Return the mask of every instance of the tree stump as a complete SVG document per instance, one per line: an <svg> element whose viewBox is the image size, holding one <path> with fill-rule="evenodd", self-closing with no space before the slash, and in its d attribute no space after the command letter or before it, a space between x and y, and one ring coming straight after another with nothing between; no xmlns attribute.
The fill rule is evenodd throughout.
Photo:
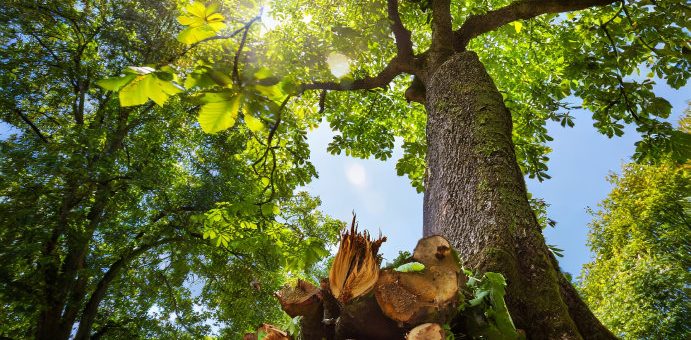
<svg viewBox="0 0 691 340"><path fill-rule="evenodd" d="M421 239L415 249L412 257L405 261L411 265L394 268L380 269L380 258L378 251L385 238L380 236L374 240L367 232L358 232L354 218L351 227L342 234L340 245L327 279L323 279L318 287L299 279L294 285L285 286L275 294L284 310L290 317L301 316L302 339L353 339L445 339L445 331L442 325L447 324L455 317L464 299L461 291L467 279L461 269L460 261L447 240L440 236L432 236Z"/></svg>

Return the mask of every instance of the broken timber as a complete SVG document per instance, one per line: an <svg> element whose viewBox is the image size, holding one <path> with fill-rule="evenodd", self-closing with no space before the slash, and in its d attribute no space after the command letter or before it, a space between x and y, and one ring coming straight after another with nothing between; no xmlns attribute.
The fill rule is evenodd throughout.
<svg viewBox="0 0 691 340"><path fill-rule="evenodd" d="M334 259L328 278L322 280L319 287L300 279L294 284L285 286L275 294L285 312L291 317L300 316L301 339L416 339L444 339L447 331L441 326L447 324L455 317L464 298L461 292L467 279L461 269L460 260L446 239L440 236L431 236L419 240L412 257L403 262L414 265L415 270L405 270L398 268L380 268L381 260L378 251L385 238L380 236L374 240L366 231L358 232L354 217L351 227L342 233L338 251ZM273 331L268 325L261 325L265 329ZM277 338L285 333L271 334Z"/></svg>

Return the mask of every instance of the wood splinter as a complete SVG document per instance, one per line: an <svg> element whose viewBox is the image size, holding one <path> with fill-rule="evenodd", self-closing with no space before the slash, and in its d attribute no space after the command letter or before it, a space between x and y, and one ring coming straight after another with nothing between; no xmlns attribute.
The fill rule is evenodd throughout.
<svg viewBox="0 0 691 340"><path fill-rule="evenodd" d="M339 315L335 325L335 338L378 339L403 339L403 330L399 329L394 322L384 316L374 297L373 291L379 277L380 265L379 248L386 238L381 236L373 240L366 231L358 232L354 215L350 229L342 234L341 241L331 269L329 273L329 290L339 305Z"/></svg>

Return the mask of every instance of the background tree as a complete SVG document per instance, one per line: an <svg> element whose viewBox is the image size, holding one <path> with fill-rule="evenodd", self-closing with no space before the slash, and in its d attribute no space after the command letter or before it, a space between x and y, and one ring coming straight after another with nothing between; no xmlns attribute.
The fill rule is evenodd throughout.
<svg viewBox="0 0 691 340"><path fill-rule="evenodd" d="M258 30L225 26L224 19L260 12L259 4L227 2L221 8L192 3L178 21L187 27L178 38L191 46L222 40L233 59L226 63L218 59L188 70L189 88L202 105L199 114L200 126L210 133L233 127L240 113L271 124L268 146L280 146L272 137L300 129L299 121L325 118L338 133L329 150L361 157L390 158L394 136L403 137L405 154L398 164L399 174L407 174L418 189L424 188L424 234L444 234L460 252L467 266L481 272L502 272L508 280L507 303L517 326L534 338L613 338L612 334L601 326L562 274L544 242L539 225L528 203L523 174L545 179L548 134L544 126L547 119L558 120L565 126L575 124L568 110L579 105L592 111L596 129L609 136L622 135L624 124L635 124L642 137L636 153L638 159L652 159L669 151L683 159L688 153L678 147L689 134L675 134L670 124L659 119L669 116L671 104L652 93L655 75L676 89L684 85L689 76L688 39L688 5L681 0L639 1L588 0L580 1L403 1L390 0L361 3L325 1L284 1L272 3L270 23ZM567 98L581 98L579 104L570 104ZM248 63L238 70L239 59ZM129 81L124 76L113 82Z"/></svg>
<svg viewBox="0 0 691 340"><path fill-rule="evenodd" d="M161 98L182 90L174 86L156 94L153 101L137 107L119 107L118 96L95 85L98 80L124 71L140 84L159 84L174 77L169 69L130 68L126 66L152 64L162 60L178 60L189 51L174 39L179 27L173 22L179 11L174 1L112 1L8 1L0 9L0 114L7 137L0 141L0 262L0 336L15 338L61 339L74 338L199 338L213 330L232 338L261 321L282 318L276 301L268 294L284 283L289 271L299 276L325 254L327 245L335 241L340 224L316 211L319 201L304 194L293 195L294 189L314 176L314 168L304 162L304 134L281 135L282 148L271 152L273 158L291 159L292 163L257 162L266 150L248 127L213 136L196 129L195 105L175 99L162 106ZM127 94L124 99L139 100Z"/></svg>
<svg viewBox="0 0 691 340"><path fill-rule="evenodd" d="M628 164L623 167L621 175L611 175L609 180L615 188L600 205L602 209L595 213L589 237L589 243L596 260L584 266L581 278L580 290L595 314L616 334L625 339L687 339L691 334L691 327L687 319L691 312L688 285L690 279L691 251L688 241L691 236L691 228L689 195L691 191L688 164L680 165L667 161L657 165ZM689 118L688 114L685 119L687 133Z"/></svg>

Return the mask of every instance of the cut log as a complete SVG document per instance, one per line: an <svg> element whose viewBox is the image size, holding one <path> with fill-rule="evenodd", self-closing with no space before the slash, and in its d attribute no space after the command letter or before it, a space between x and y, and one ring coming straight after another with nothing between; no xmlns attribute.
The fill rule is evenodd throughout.
<svg viewBox="0 0 691 340"><path fill-rule="evenodd" d="M427 237L420 240L406 266L381 270L378 250L385 238L381 237L373 240L367 232L358 232L354 217L351 227L341 235L341 242L328 277L321 280L319 288L307 282L298 280L296 284L284 287L275 294L284 310L290 317L303 316L300 325L304 339L342 340L347 339L445 339L445 331L441 325L449 323L458 313L458 307L463 301L462 289L467 279L463 273L460 260L445 238L438 236ZM284 339L287 335L265 324L262 334L266 334L268 339Z"/></svg>
<svg viewBox="0 0 691 340"><path fill-rule="evenodd" d="M400 272L390 269L382 271L375 291L375 295L378 303L385 315L403 327L409 327L428 322L446 323L454 316L459 303L459 293L458 274L443 267L430 266L419 272Z"/></svg>
<svg viewBox="0 0 691 340"><path fill-rule="evenodd" d="M335 335L336 339L362 339L379 340L404 339L405 331L397 326L395 322L384 315L377 302L373 292L364 295L351 300L342 307L340 316L336 324Z"/></svg>
<svg viewBox="0 0 691 340"><path fill-rule="evenodd" d="M441 236L433 235L420 239L417 244L412 257L416 261L422 263L426 266L443 266L457 272L461 272L461 264L456 251L451 246L448 240Z"/></svg>
<svg viewBox="0 0 691 340"><path fill-rule="evenodd" d="M406 336L406 340L445 340L445 332L443 328L440 324L434 323L426 323L418 326L412 329Z"/></svg>
<svg viewBox="0 0 691 340"><path fill-rule="evenodd" d="M334 326L323 323L324 313L324 308L321 290L308 282L303 280L299 280L293 285L286 285L275 294L279 301L283 310L291 317L301 316L300 327L304 339L334 339Z"/></svg>
<svg viewBox="0 0 691 340"><path fill-rule="evenodd" d="M322 308L322 297L320 289L306 281L299 279L295 285L286 285L275 294L279 301L283 310L291 317L302 316L314 314L317 310Z"/></svg>
<svg viewBox="0 0 691 340"><path fill-rule="evenodd" d="M292 340L292 338L285 332L272 325L266 324L262 324L255 333L246 333L243 338L243 340Z"/></svg>
<svg viewBox="0 0 691 340"><path fill-rule="evenodd" d="M443 324L449 322L457 313L458 307L462 301L461 289L465 282L465 277L461 271L461 267L448 242L441 236L432 236L420 240L412 258L426 266L423 270L414 272L399 272L394 269L382 270L375 290L376 299L384 314L389 318L397 322L400 327L409 328L424 323L436 323Z"/></svg>

